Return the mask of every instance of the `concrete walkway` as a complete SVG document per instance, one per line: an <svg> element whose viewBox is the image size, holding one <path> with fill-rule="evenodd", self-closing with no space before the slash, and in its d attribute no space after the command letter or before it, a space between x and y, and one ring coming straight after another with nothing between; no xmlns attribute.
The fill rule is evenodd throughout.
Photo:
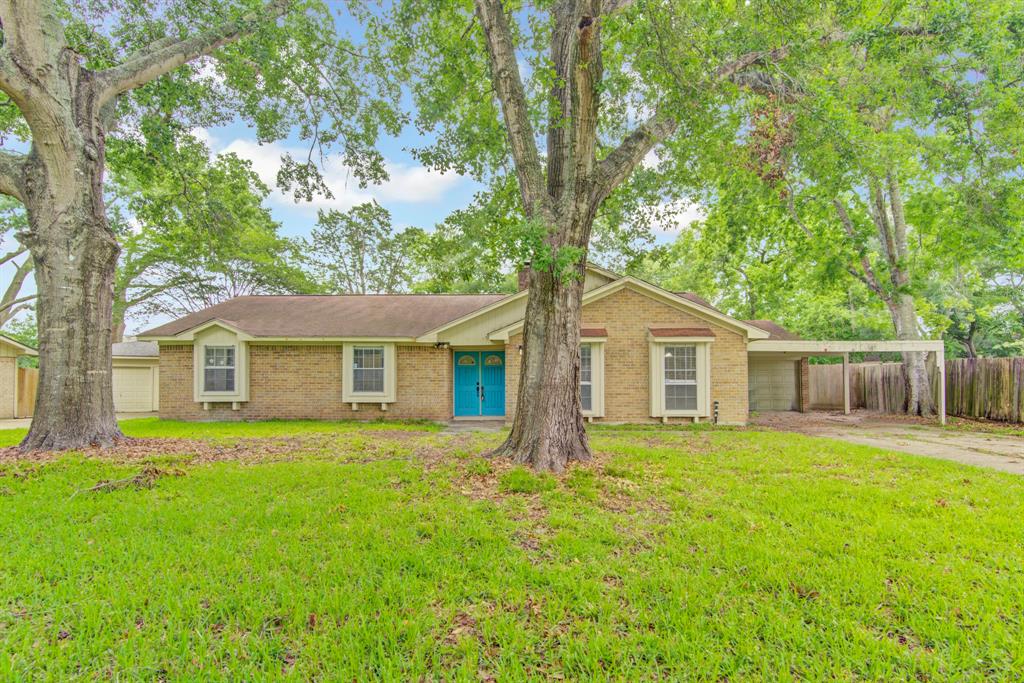
<svg viewBox="0 0 1024 683"><path fill-rule="evenodd" d="M442 433L449 434L455 434L473 432L497 432L502 430L505 426L504 420L451 420Z"/></svg>
<svg viewBox="0 0 1024 683"><path fill-rule="evenodd" d="M957 462L1020 475L1024 475L1024 437L991 432L944 428L931 421L859 411L850 415L816 411L811 413L761 413L752 419L752 423L778 430L796 432Z"/></svg>
<svg viewBox="0 0 1024 683"><path fill-rule="evenodd" d="M0 419L0 430L7 429L27 429L31 424L32 418L15 418L13 419ZM153 412L146 412L142 413L117 413L116 417L118 421L152 417L157 417L159 413Z"/></svg>

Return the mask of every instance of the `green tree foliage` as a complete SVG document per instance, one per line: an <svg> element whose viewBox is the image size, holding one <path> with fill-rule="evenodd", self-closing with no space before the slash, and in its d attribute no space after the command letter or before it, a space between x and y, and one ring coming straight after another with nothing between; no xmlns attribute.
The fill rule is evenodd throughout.
<svg viewBox="0 0 1024 683"><path fill-rule="evenodd" d="M356 205L347 212L333 210L319 211L317 223L305 245L304 251L315 278L328 293L343 294L395 293L407 290L414 277L411 258L414 243L423 237L418 229L395 234L390 213L374 201Z"/></svg>
<svg viewBox="0 0 1024 683"><path fill-rule="evenodd" d="M181 131L171 142L142 148L133 141L114 141L109 155L111 200L110 223L123 246L114 283L114 333L123 332L126 319L133 311L140 316L156 314L181 315L239 295L305 292L314 288L299 264L297 245L278 234L279 227L263 203L269 191L252 170L249 162L231 154L219 154L212 158L206 144Z"/></svg>

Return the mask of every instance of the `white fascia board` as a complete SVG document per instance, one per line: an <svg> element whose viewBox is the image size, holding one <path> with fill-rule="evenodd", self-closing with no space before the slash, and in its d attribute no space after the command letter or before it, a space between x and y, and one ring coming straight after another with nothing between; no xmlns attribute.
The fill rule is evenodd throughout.
<svg viewBox="0 0 1024 683"><path fill-rule="evenodd" d="M858 352L910 352L914 351L927 352L941 351L945 348L942 340L863 340L821 341L799 340L758 340L749 342L747 351L753 353L798 353L807 355Z"/></svg>

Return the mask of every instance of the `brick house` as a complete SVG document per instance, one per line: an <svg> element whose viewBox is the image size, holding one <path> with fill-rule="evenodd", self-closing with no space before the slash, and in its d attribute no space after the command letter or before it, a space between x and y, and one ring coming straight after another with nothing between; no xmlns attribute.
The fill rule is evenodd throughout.
<svg viewBox="0 0 1024 683"><path fill-rule="evenodd" d="M159 344L159 413L172 419L370 419L383 417L431 419L509 419L515 411L526 291L508 295L382 295L238 297L147 331L138 338ZM751 345L796 339L771 321L742 321L724 314L693 294L669 292L637 279L588 265L582 312L581 343L581 398L586 418L597 421L623 422L716 420L726 424L744 424L752 408L800 410L808 408L807 355L779 347L758 354Z"/></svg>

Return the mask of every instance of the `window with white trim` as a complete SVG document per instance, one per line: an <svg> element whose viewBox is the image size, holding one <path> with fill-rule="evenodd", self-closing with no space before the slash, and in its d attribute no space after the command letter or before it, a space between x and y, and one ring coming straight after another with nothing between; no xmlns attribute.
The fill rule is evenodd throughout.
<svg viewBox="0 0 1024 683"><path fill-rule="evenodd" d="M353 393L371 393L378 394L384 392L385 384L385 354L383 346L357 346L352 349L353 366L352 371Z"/></svg>
<svg viewBox="0 0 1024 683"><path fill-rule="evenodd" d="M682 411L697 410L698 401L697 386L697 357L695 345L670 345L663 348L664 406L665 411Z"/></svg>
<svg viewBox="0 0 1024 683"><path fill-rule="evenodd" d="M593 365L592 344L582 344L580 347L580 397L581 409L585 412L590 412L593 408Z"/></svg>
<svg viewBox="0 0 1024 683"><path fill-rule="evenodd" d="M204 351L204 361L203 388L204 392L234 392L236 376L236 350L234 346L205 346Z"/></svg>

